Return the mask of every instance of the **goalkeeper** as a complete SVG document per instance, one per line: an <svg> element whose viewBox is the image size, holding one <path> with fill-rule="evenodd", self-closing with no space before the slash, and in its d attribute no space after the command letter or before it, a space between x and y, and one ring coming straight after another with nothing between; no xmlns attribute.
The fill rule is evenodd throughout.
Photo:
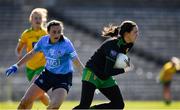
<svg viewBox="0 0 180 110"><path fill-rule="evenodd" d="M108 27L104 27L104 31L102 31L102 35L104 36L108 36L112 37L110 38L103 43L89 60L86 64L86 66L83 72L82 83L82 88L80 104L73 109L90 109L88 108L97 109L123 109L124 107L124 103L123 98L121 94L121 92L115 80L112 76L120 74L126 72L126 69L120 68L122 69L117 69L113 68L115 63L116 58L118 54L118 53L122 53L126 54L132 47L138 36L138 26L132 21L125 21L119 26L121 27L111 25ZM97 105L90 107L93 99L94 93L96 89L99 89L102 94L107 98L111 101L110 102Z"/></svg>

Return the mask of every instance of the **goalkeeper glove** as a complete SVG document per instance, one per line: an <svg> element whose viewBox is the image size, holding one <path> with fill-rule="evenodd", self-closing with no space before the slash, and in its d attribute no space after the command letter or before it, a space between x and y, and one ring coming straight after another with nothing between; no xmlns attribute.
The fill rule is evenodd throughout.
<svg viewBox="0 0 180 110"><path fill-rule="evenodd" d="M7 69L6 70L6 75L7 77L12 74L15 74L17 72L18 66L19 65L15 64L13 65Z"/></svg>

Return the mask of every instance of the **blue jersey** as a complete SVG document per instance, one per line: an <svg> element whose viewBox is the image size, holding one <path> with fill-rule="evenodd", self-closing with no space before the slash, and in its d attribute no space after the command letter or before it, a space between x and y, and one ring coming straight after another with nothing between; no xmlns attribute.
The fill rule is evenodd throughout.
<svg viewBox="0 0 180 110"><path fill-rule="evenodd" d="M77 57L77 54L71 42L68 38L64 36L64 39L53 44L50 43L50 37L51 36L47 35L43 37L36 43L34 49L36 52L41 51L43 52L46 59L46 63L45 68L51 72L55 74L66 74L74 71L73 67L72 60L73 59Z"/></svg>

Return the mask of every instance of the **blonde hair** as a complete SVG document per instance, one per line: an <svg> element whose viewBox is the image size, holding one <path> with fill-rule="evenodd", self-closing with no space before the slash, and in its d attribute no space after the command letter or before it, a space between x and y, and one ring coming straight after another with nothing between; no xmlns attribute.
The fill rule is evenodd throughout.
<svg viewBox="0 0 180 110"><path fill-rule="evenodd" d="M32 20L32 17L34 13L37 13L41 15L42 17L42 26L45 27L47 20L47 13L48 13L47 9L43 8L36 8L32 10L30 15L29 18L29 22L33 21Z"/></svg>
<svg viewBox="0 0 180 110"><path fill-rule="evenodd" d="M117 26L115 26L111 24L109 24L109 26L103 28L102 35L102 36L107 37L117 37L119 33L119 27Z"/></svg>
<svg viewBox="0 0 180 110"><path fill-rule="evenodd" d="M176 70L180 70L180 59L176 57L172 57L171 60L171 61L174 65L176 69Z"/></svg>

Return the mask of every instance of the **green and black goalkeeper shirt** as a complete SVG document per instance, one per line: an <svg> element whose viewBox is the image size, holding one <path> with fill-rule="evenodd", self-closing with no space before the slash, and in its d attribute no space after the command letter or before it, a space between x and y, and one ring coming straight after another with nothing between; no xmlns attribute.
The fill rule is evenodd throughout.
<svg viewBox="0 0 180 110"><path fill-rule="evenodd" d="M132 48L133 44L134 43L126 43L122 37L117 38L113 37L115 38L110 38L105 41L97 50L94 54L88 61L86 64L86 67L92 70L97 77L104 80L110 77L111 76L117 75L125 72L124 69L121 69L113 68L116 60L116 58L119 53L123 53L125 54Z"/></svg>

